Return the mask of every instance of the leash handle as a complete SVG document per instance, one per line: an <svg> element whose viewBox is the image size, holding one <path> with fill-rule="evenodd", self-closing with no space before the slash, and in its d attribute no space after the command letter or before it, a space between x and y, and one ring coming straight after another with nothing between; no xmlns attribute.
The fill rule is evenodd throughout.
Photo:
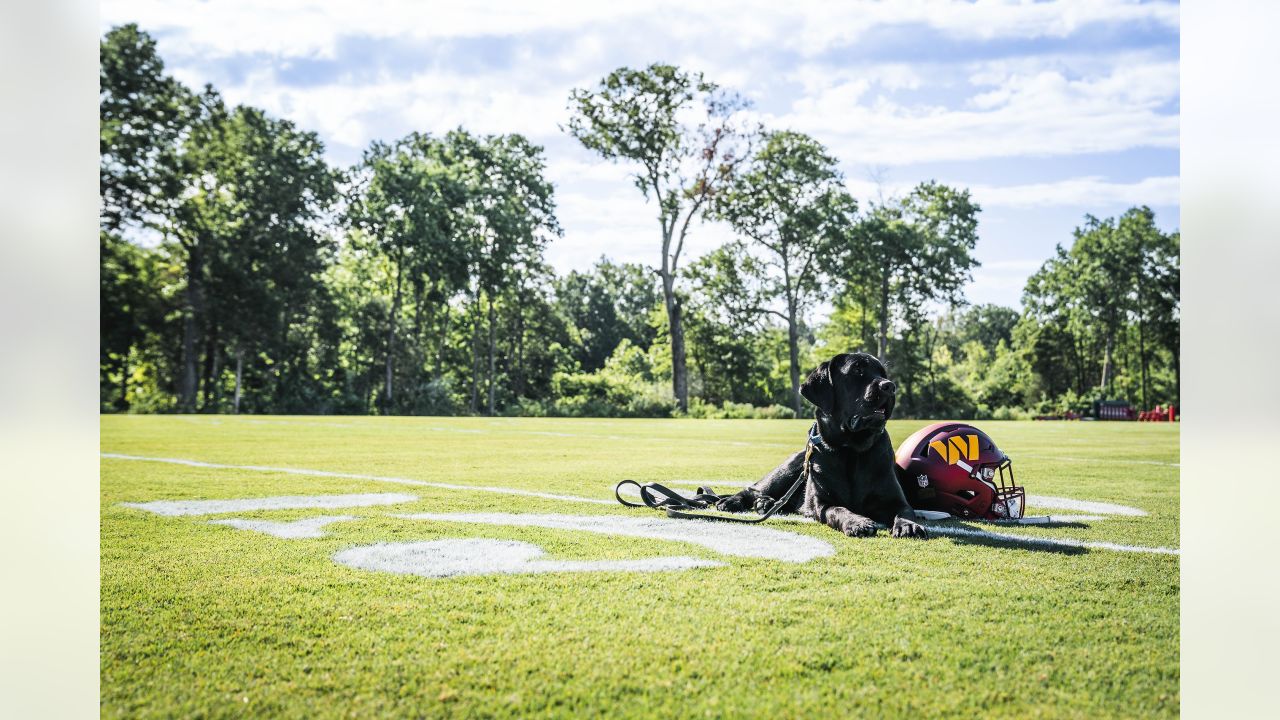
<svg viewBox="0 0 1280 720"><path fill-rule="evenodd" d="M615 487L615 498L623 505L629 507L642 507L640 503L629 502L621 497L620 488L628 484L636 486L644 506L664 511L668 517L754 524L764 522L785 507L808 478L811 472L811 460L816 444L812 441L807 445L804 462L804 470L788 489L782 497L772 503L767 510L759 518L748 519L724 515L716 515L685 512L686 509L705 509L707 505L722 499L707 488L699 487L699 493L693 498L687 498L658 483L641 483L628 479L619 482ZM665 499L659 500L651 495L655 491L663 495Z"/></svg>
<svg viewBox="0 0 1280 720"><path fill-rule="evenodd" d="M648 483L643 485L633 480L622 480L615 488L615 496L622 505L629 507L640 507L644 506L664 511L668 517L674 518L708 520L749 524L756 524L764 522L784 508L807 479L807 472L798 477L783 496L771 504L767 511L757 518L748 519L733 516L686 512L685 509L704 509L708 503L707 498L720 499L716 495L707 493L701 494L691 500L676 494L668 488L657 483ZM620 488L627 484L635 485L639 490L644 505L621 499ZM653 490L663 495L668 499L662 501L652 497Z"/></svg>

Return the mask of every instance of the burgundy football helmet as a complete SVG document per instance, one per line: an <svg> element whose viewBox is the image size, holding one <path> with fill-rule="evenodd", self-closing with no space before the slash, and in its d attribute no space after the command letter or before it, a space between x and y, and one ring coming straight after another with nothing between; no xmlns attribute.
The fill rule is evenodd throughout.
<svg viewBox="0 0 1280 720"><path fill-rule="evenodd" d="M1025 505L1024 487L1015 485L1010 458L999 449L987 434L967 423L942 422L927 426L909 437L898 449L896 459L898 478L909 504L915 509L942 511L959 518L991 520L1017 519L1022 517Z"/></svg>

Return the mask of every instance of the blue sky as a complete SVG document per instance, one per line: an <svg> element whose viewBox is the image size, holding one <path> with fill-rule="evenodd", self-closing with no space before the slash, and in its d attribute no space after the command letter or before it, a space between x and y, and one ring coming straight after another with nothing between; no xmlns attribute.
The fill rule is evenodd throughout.
<svg viewBox="0 0 1280 720"><path fill-rule="evenodd" d="M1038 2L899 0L895 2L656 2L614 7L601 2L525 3L336 2L220 0L103 0L102 28L133 21L155 36L170 72L194 87L210 81L232 102L256 105L321 134L332 163L352 164L372 139L391 140L414 130L441 133L459 125L482 133L520 132L545 147L565 235L548 248L548 260L561 271L589 266L599 255L654 265L659 254L656 214L630 182L626 167L602 162L562 132L570 89L590 86L619 65L679 64L748 97L765 126L807 131L839 157L850 188L861 201L896 194L928 178L970 189L982 207L977 257L982 262L966 292L969 300L1017 306L1024 281L1088 213L1106 218L1137 204L1150 205L1164 229L1179 227L1179 10L1176 3L1109 0ZM723 225L706 224L692 229L689 250L700 255L732 237Z"/></svg>

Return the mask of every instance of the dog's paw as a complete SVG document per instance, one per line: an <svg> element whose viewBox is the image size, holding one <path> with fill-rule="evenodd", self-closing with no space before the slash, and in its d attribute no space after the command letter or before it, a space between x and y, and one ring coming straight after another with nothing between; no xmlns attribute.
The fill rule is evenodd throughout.
<svg viewBox="0 0 1280 720"><path fill-rule="evenodd" d="M743 512L754 506L754 498L743 493L739 493L721 499L716 502L716 508L721 511L726 512Z"/></svg>
<svg viewBox="0 0 1280 720"><path fill-rule="evenodd" d="M901 537L910 537L924 539L928 537L928 533L925 527L913 521L899 517L895 519L891 532L892 536L896 538Z"/></svg>
<svg viewBox="0 0 1280 720"><path fill-rule="evenodd" d="M875 535L877 531L877 527L874 522L866 518L852 518L843 522L842 530L845 534L851 537L869 537Z"/></svg>

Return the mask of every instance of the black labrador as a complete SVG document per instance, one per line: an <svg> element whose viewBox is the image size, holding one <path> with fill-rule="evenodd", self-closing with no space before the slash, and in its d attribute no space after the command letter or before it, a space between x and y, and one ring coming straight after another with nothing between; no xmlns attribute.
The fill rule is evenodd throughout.
<svg viewBox="0 0 1280 720"><path fill-rule="evenodd" d="M894 450L885 426L894 409L896 386L888 377L883 364L872 355L861 353L840 353L814 370L800 387L801 395L817 407L807 449L797 452L756 483L717 502L717 509L734 513L767 505L781 497L809 468L803 496L797 493L780 512L800 512L852 537L875 535L879 523L891 528L892 537L927 537L927 532L906 500L895 473Z"/></svg>

